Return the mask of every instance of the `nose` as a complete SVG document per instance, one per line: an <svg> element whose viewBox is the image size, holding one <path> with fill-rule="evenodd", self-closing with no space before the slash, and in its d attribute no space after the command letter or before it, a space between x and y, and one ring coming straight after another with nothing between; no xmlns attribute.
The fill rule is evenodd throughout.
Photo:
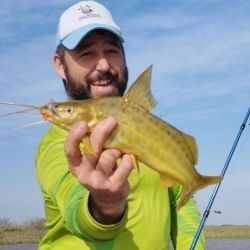
<svg viewBox="0 0 250 250"><path fill-rule="evenodd" d="M99 59L96 66L96 70L100 72L107 72L109 70L110 66L108 61L107 58L103 57Z"/></svg>

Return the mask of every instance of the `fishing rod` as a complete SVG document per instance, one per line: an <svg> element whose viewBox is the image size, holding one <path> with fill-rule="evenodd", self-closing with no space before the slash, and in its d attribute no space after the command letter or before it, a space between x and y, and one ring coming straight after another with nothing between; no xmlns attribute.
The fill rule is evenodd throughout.
<svg viewBox="0 0 250 250"><path fill-rule="evenodd" d="M192 243L190 247L190 250L194 250L196 246L198 240L207 218L208 218L211 208L216 196L220 186L222 182L221 182L216 185L209 202L205 211L202 219L195 235ZM248 114L246 114L242 124L238 133L235 140L227 159L224 166L220 176L223 177L224 177L225 173L226 173L227 169L235 150L240 138L243 131L247 123L248 119L250 115L250 106L247 113Z"/></svg>

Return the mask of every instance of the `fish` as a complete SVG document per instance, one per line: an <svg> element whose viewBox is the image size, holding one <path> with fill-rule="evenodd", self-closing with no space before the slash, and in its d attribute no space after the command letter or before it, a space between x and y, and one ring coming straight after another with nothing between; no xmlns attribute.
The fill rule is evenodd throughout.
<svg viewBox="0 0 250 250"><path fill-rule="evenodd" d="M151 92L151 86L152 64L138 77L128 90L124 96L99 97L99 98L84 100L76 100L61 102L56 102L51 100L45 105L38 108L43 119L56 125L63 129L68 130L75 124L82 120L87 122L91 132L99 121L111 116L115 118L117 122L117 126L104 144L104 149L118 149L123 153L130 154L136 167L139 166L138 162L142 162L155 171L159 173L161 185L164 188L174 187L178 185L182 185L182 191L180 199L176 207L177 212L188 200L191 196L199 190L213 184L216 184L222 181L222 176L211 176L201 175L196 169L198 158L198 148L194 137L179 130L169 123L152 114L152 110L156 105L156 101ZM84 153L94 154L91 144L89 140L89 136L83 137ZM27 106L31 108L35 110L35 106Z"/></svg>

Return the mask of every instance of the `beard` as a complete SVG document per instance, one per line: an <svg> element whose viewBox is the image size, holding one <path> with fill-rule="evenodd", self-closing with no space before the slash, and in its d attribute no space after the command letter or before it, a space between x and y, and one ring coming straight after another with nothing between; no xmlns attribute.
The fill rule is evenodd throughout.
<svg viewBox="0 0 250 250"><path fill-rule="evenodd" d="M64 78L63 80L65 91L68 97L73 100L83 100L95 98L95 97L91 91L91 83L95 82L96 81L109 81L114 87L114 91L108 96L123 96L127 86L128 78L128 72L127 67L125 67L121 77L119 78L118 74L113 72L109 71L98 73L94 76L90 77L92 76L87 77L85 81L78 81L74 80L72 76L69 72L68 67L64 65L66 80Z"/></svg>

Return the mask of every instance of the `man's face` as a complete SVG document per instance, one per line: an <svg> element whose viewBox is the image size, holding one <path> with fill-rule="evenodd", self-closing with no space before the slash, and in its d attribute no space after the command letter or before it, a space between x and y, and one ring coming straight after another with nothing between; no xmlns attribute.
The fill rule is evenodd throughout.
<svg viewBox="0 0 250 250"><path fill-rule="evenodd" d="M123 51L120 42L112 33L104 31L93 31L82 40L75 50L66 50L64 56L63 62L65 77L65 88L69 98L72 99L78 100L108 96L122 96L126 88L128 78Z"/></svg>

